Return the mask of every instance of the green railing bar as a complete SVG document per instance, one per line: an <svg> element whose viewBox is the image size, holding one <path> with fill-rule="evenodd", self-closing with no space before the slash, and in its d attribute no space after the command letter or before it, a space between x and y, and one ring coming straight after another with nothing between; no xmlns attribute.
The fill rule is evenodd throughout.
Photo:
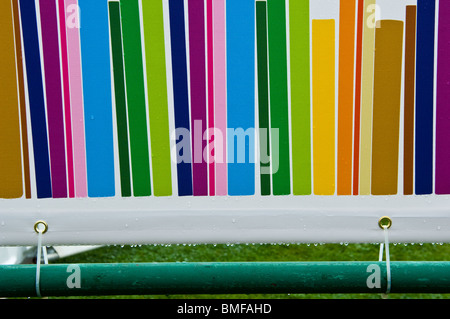
<svg viewBox="0 0 450 319"><path fill-rule="evenodd" d="M228 294L277 293L385 293L387 283L385 262L247 262L245 263L141 263L119 264L87 264L71 265L61 264L41 265L40 278L40 291L42 296L144 295L173 294ZM450 293L450 262L391 262L391 293ZM36 265L10 265L0 267L0 297L29 297L36 296ZM377 277L381 286L369 288L368 283L377 284ZM75 287L78 282L79 288Z"/></svg>

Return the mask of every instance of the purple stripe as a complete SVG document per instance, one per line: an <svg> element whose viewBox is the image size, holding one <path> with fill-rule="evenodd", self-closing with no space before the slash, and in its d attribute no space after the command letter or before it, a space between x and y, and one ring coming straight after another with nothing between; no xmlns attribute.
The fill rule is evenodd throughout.
<svg viewBox="0 0 450 319"><path fill-rule="evenodd" d="M188 4L189 24L190 72L191 98L192 144L193 168L193 190L194 196L208 196L207 165L203 157L203 151L206 147L206 142L203 138L203 133L205 132L207 124L206 111L206 78L205 55L204 4L204 0L190 0Z"/></svg>
<svg viewBox="0 0 450 319"><path fill-rule="evenodd" d="M435 190L436 194L450 194L450 21L448 18L450 15L450 1L440 1L439 14L438 39L437 85L436 137L436 167Z"/></svg>
<svg viewBox="0 0 450 319"><path fill-rule="evenodd" d="M48 127L50 148L51 170L51 174L53 198L67 198L66 162L65 157L64 125L63 118L62 87L61 78L58 33L58 28L56 2L55 0L40 0L40 9L43 49L47 107Z"/></svg>

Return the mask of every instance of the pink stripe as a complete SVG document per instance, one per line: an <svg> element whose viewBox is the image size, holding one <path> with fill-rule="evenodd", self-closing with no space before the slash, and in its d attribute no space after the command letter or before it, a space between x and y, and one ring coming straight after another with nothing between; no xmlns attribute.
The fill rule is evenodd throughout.
<svg viewBox="0 0 450 319"><path fill-rule="evenodd" d="M67 39L66 34L66 26L65 11L64 0L59 0L59 15L60 21L61 53L63 80L64 103L65 115L66 142L67 146L67 156L68 178L68 182L69 198L75 198L74 181L74 171L73 154L72 135L71 112L69 85L68 64Z"/></svg>
<svg viewBox="0 0 450 319"><path fill-rule="evenodd" d="M70 101L72 108L72 124L73 128L72 132L74 160L75 174L75 185L76 197L87 197L87 183L86 160L84 124L83 95L81 69L80 35L79 31L78 0L65 0L67 40L68 48L68 57L70 84L70 93L71 91Z"/></svg>
<svg viewBox="0 0 450 319"><path fill-rule="evenodd" d="M209 126L208 135L208 140L212 150L213 148L214 150L215 138L211 136L214 128L214 77L213 44L213 0L207 0L207 49L208 81L208 128ZM213 153L209 150L209 195L214 197L215 193L215 161L214 156L210 155Z"/></svg>
<svg viewBox="0 0 450 319"><path fill-rule="evenodd" d="M217 135L215 138L216 145L216 195L223 196L227 195L227 166L226 159L227 155L226 151L227 113L226 76L226 37L225 6L225 0L215 0L213 7L213 19L214 37L213 41L214 57L214 91L215 123L216 131L222 135L222 140L219 144ZM219 157L221 152L222 158Z"/></svg>

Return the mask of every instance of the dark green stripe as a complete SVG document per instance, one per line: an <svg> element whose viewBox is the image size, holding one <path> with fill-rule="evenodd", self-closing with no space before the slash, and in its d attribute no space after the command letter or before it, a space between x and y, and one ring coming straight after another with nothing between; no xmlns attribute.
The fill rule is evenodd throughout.
<svg viewBox="0 0 450 319"><path fill-rule="evenodd" d="M120 16L120 7L118 2L109 2L110 22L110 27L112 51L113 70L115 94L118 140L121 188L122 196L127 197L131 196L131 188L130 167L129 156L128 133L128 126L127 122L126 105L124 74L123 61L122 40Z"/></svg>
<svg viewBox="0 0 450 319"><path fill-rule="evenodd" d="M290 165L289 142L288 96L287 79L287 54L286 31L286 15L285 0L268 0L268 20L269 54L270 100L271 129L279 129L279 140L274 139L272 131L272 150L273 182L273 191L274 195L286 195L290 194ZM275 161L279 159L278 165Z"/></svg>
<svg viewBox="0 0 450 319"><path fill-rule="evenodd" d="M267 172L270 168L270 136L269 113L268 88L268 79L267 34L267 13L266 2L261 1L256 3L257 43L258 84L259 117L260 139L260 155L261 175L260 179L261 185L261 195L271 195L271 183L270 176ZM262 138L264 133L266 141Z"/></svg>
<svg viewBox="0 0 450 319"><path fill-rule="evenodd" d="M126 91L127 95L129 128L133 184L134 196L151 196L150 167L148 140L147 117L146 109L144 79L141 36L141 30L139 6L138 0L120 0L122 23L123 47L125 62Z"/></svg>

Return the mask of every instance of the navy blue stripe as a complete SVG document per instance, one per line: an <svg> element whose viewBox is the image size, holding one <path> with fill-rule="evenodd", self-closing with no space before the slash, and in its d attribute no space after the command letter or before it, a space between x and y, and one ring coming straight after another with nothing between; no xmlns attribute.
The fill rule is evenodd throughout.
<svg viewBox="0 0 450 319"><path fill-rule="evenodd" d="M40 54L36 13L35 3L34 0L20 0L20 6L25 56L30 112L32 131L35 170L37 194L38 198L52 198L52 193L51 179L47 133L47 128L45 112L44 95Z"/></svg>
<svg viewBox="0 0 450 319"><path fill-rule="evenodd" d="M416 87L416 130L415 153L415 192L419 195L432 193L433 169L433 116L434 94L434 48L435 26L435 0L419 0L417 10L417 38Z"/></svg>
<svg viewBox="0 0 450 319"><path fill-rule="evenodd" d="M182 129L186 132L190 132L189 104L187 70L185 29L184 8L184 0L169 0L170 23L171 35L172 57L173 84L175 121L175 126L177 130ZM183 147L177 155L179 160L177 166L178 192L179 196L188 196L193 195L192 176L192 168L190 162L180 162L181 158L191 159L190 141L182 141L183 138L190 138L190 134L178 135L181 131L176 133L177 143L190 147Z"/></svg>

